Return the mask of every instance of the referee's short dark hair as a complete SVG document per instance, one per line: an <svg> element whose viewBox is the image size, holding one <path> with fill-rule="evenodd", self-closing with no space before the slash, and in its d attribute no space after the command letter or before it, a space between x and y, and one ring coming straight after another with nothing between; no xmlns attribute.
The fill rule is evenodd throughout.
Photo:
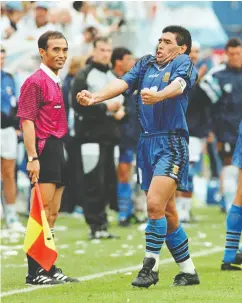
<svg viewBox="0 0 242 303"><path fill-rule="evenodd" d="M112 42L110 38L106 37L98 37L98 39L97 37L93 43L93 47L96 48L98 42L102 42L107 44L111 44Z"/></svg>
<svg viewBox="0 0 242 303"><path fill-rule="evenodd" d="M113 51L111 59L112 66L115 67L116 60L121 60L123 59L125 55L130 55L132 54L131 51L126 48L122 47L116 47L118 48L114 48Z"/></svg>
<svg viewBox="0 0 242 303"><path fill-rule="evenodd" d="M229 39L225 46L225 50L228 50L229 47L235 48L234 47L242 46L242 45L241 41L237 38L232 38L230 39Z"/></svg>
<svg viewBox="0 0 242 303"><path fill-rule="evenodd" d="M65 39L68 46L68 43L65 37L61 32L57 31L47 31L39 37L38 42L38 48L41 48L46 50L48 46L48 40L53 39Z"/></svg>
<svg viewBox="0 0 242 303"><path fill-rule="evenodd" d="M170 32L176 35L176 40L178 45L181 46L185 44L187 47L187 51L186 49L185 54L189 55L191 51L192 41L190 32L185 28L181 26L173 25L169 26L168 26L163 29L162 33L165 33Z"/></svg>

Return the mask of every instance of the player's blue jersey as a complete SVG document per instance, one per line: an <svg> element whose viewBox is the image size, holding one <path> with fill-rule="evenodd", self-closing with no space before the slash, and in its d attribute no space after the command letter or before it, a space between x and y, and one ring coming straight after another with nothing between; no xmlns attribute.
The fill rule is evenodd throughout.
<svg viewBox="0 0 242 303"><path fill-rule="evenodd" d="M138 88L138 102L139 118L143 131L148 133L177 131L181 131L188 139L188 129L186 121L186 112L188 104L188 92L194 85L197 79L197 72L188 55L183 54L178 56L165 66L161 67L156 63L156 58L150 55L140 59L132 69L121 78L126 81L129 87L127 93L130 93ZM155 91L161 91L178 77L181 77L186 81L187 85L183 93L176 97L168 99L153 105L146 105L142 103L140 92L143 88L148 88Z"/></svg>
<svg viewBox="0 0 242 303"><path fill-rule="evenodd" d="M237 141L233 156L233 164L241 169L242 169L242 119L239 126L239 129Z"/></svg>
<svg viewBox="0 0 242 303"><path fill-rule="evenodd" d="M239 134L242 135L242 119L239 126Z"/></svg>
<svg viewBox="0 0 242 303"><path fill-rule="evenodd" d="M13 107L16 107L15 87L14 81L12 75L1 70L1 113L2 111L5 115L9 116L12 111Z"/></svg>

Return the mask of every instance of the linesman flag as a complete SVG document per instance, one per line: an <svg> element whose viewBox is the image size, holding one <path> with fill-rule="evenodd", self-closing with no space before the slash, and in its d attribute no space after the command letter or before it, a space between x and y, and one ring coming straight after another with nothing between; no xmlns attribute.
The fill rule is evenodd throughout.
<svg viewBox="0 0 242 303"><path fill-rule="evenodd" d="M50 228L48 224L38 184L35 184L35 186L32 190L31 201L31 208L27 226L25 238L24 243L24 251L31 257L43 268L48 271L49 271L54 264L57 258L58 254L55 245L54 240L51 234Z"/></svg>

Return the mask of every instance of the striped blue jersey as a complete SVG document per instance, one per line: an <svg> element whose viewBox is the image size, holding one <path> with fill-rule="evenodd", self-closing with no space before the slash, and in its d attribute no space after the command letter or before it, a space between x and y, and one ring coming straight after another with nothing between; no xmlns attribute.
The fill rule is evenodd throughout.
<svg viewBox="0 0 242 303"><path fill-rule="evenodd" d="M240 69L231 68L226 64L221 64L211 69L202 79L199 84L202 90L204 91L211 103L211 108L213 120L213 129L219 141L234 144L236 143L238 132L238 127L241 120L242 114L242 68Z"/></svg>
<svg viewBox="0 0 242 303"><path fill-rule="evenodd" d="M139 118L143 131L150 133L160 131L168 132L169 131L182 131L188 139L188 129L186 119L186 112L188 104L188 93L195 83L197 79L197 72L192 63L188 55L183 54L178 56L166 65L161 67L156 62L156 58L150 55L141 58L131 70L121 78L126 81L129 87L127 93L131 94L134 90L138 89L138 98L137 102L138 108ZM143 88L148 88L155 91L160 91L162 90L178 77L183 78L186 82L187 86L182 94L176 97L167 99L154 105L146 105L142 103L140 92Z"/></svg>

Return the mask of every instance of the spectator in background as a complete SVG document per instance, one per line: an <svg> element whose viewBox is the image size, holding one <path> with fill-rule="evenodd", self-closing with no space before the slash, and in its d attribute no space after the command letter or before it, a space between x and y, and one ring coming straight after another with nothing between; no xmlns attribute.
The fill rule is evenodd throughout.
<svg viewBox="0 0 242 303"><path fill-rule="evenodd" d="M55 25L50 23L49 20L49 8L50 4L46 1L38 1L40 2L36 2L36 6L34 10L34 14L33 18L27 20L27 22L20 22L19 25L19 30L16 36L14 36L15 39L32 40L37 40L41 34L42 35L45 32L49 30L55 30Z"/></svg>
<svg viewBox="0 0 242 303"><path fill-rule="evenodd" d="M4 48L1 47L1 59L0 63L1 75L1 173L3 185L3 190L5 199L5 203L6 223L9 228L15 231L25 232L25 228L21 223L16 213L15 205L17 189L16 184L15 173L17 153L17 134L15 128L19 127L18 126L18 121L16 118L16 107L15 84L13 78L11 74L7 73L3 70L4 65L6 56L6 52Z"/></svg>
<svg viewBox="0 0 242 303"><path fill-rule="evenodd" d="M9 39L17 30L17 24L23 15L23 7L20 1L11 1L7 2L5 7L6 8L2 7L4 12L5 10L5 15L2 15L0 24L1 28L1 38L4 39Z"/></svg>
<svg viewBox="0 0 242 303"><path fill-rule="evenodd" d="M97 39L98 31L95 27L91 26L85 29L83 33L83 40L81 44L81 55L85 56L87 58L91 56L92 56L93 46L93 42Z"/></svg>
<svg viewBox="0 0 242 303"><path fill-rule="evenodd" d="M90 239L99 238L113 238L113 235L108 232L108 225L106 209L107 201L111 208L117 210L117 197L116 188L117 186L116 173L114 162L114 147L120 142L120 127L117 123L115 116L115 112L119 110L123 102L123 96L119 96L106 103L97 105L93 107L80 106L76 101L76 95L80 90L87 89L92 92L97 91L102 88L111 80L117 78L110 69L110 63L112 52L112 43L108 38L100 37L94 43L93 58L92 63L88 65L83 69L79 71L73 81L72 94L72 105L75 111L75 127L76 139L83 143L96 143L98 157L98 162L94 169L85 173L84 180L84 188L85 194L83 207L85 219L91 230L90 235ZM85 171L85 160L84 163L84 173Z"/></svg>
<svg viewBox="0 0 242 303"><path fill-rule="evenodd" d="M95 6L91 6L89 1L74 1L73 3L73 7L77 12L77 13L75 17L74 26L77 36L78 37L85 29L86 28L91 26L95 27L99 31L100 35L108 36L109 35L114 31L118 31L118 23L110 26L105 25L99 22L96 15L96 8Z"/></svg>
<svg viewBox="0 0 242 303"><path fill-rule="evenodd" d="M130 181L131 177L132 162L135 154L139 136L140 130L140 126L137 118L136 107L136 103L137 95L135 94L125 98L124 104L127 115L121 126L121 141L119 145L120 149L119 163L117 172L118 182L118 186L117 191L119 212L118 219L120 226L129 226L133 213L132 189ZM121 77L132 68L135 62L134 58L130 50L122 47L114 48L111 60L113 68L113 72L117 77L117 78ZM119 110L116 115L121 114L121 110Z"/></svg>
<svg viewBox="0 0 242 303"><path fill-rule="evenodd" d="M55 26L55 30L61 31L59 30L61 30L60 21L60 9L57 7L53 7L49 9L48 16L48 20L51 24Z"/></svg>
<svg viewBox="0 0 242 303"><path fill-rule="evenodd" d="M70 104L70 100L71 84L74 78L74 77L77 73L83 66L84 64L81 56L75 56L73 57L72 57L70 62L69 67L68 73L65 78L63 82L62 88L65 107L67 119L68 119L69 113Z"/></svg>
<svg viewBox="0 0 242 303"><path fill-rule="evenodd" d="M58 13L59 13L59 17L60 27L61 32L67 37L68 37L69 41L72 42L74 38L74 31L72 22L73 20L72 16L69 10L70 9L65 8L61 8Z"/></svg>

